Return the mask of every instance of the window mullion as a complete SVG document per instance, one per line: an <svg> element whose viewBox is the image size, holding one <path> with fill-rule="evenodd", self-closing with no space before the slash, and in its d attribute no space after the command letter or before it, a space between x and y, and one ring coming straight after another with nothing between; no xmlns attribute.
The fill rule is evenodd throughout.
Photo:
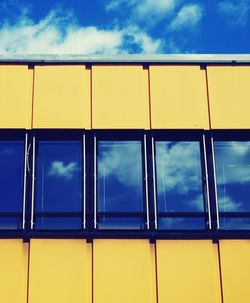
<svg viewBox="0 0 250 303"><path fill-rule="evenodd" d="M154 138L152 135L151 139L152 143L152 161L153 177L153 193L154 207L154 211L155 225L155 229L158 229L158 225L157 210L157 206L156 189L156 176L155 159L155 151L154 142Z"/></svg>
<svg viewBox="0 0 250 303"><path fill-rule="evenodd" d="M26 192L27 174L27 163L29 159L28 158L28 133L26 133L25 136L25 143L24 160L24 173L23 190L23 206L22 223L22 228L23 230L25 229L26 219L25 221L26 215Z"/></svg>
<svg viewBox="0 0 250 303"><path fill-rule="evenodd" d="M145 190L146 206L146 216L147 220L146 225L148 230L150 228L149 223L149 202L148 185L148 176L147 159L147 145L146 147L147 141L146 134L144 134L144 151L145 171Z"/></svg>
<svg viewBox="0 0 250 303"><path fill-rule="evenodd" d="M205 136L203 133L203 143L204 161L205 173L206 191L207 202L208 214L208 222L209 228L211 231L212 227L211 213L210 196L209 189L208 172L207 162L206 147L206 143Z"/></svg>
<svg viewBox="0 0 250 303"><path fill-rule="evenodd" d="M217 229L220 229L219 215L218 198L217 187L216 170L215 162L214 145L214 140L212 135L211 137L211 141L212 155L213 171L214 187L215 195L215 199L216 215L216 219Z"/></svg>
<svg viewBox="0 0 250 303"><path fill-rule="evenodd" d="M35 165L36 161L35 157L36 153L36 140L35 136L33 136L32 143L33 147L32 154L32 186L31 203L31 224L30 228L33 229L34 225L34 212L35 188Z"/></svg>

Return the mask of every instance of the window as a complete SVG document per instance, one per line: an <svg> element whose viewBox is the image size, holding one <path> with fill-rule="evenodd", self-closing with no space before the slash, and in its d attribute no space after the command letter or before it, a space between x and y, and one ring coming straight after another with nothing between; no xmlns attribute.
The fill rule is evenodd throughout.
<svg viewBox="0 0 250 303"><path fill-rule="evenodd" d="M142 135L137 137L112 136L98 135L95 138L96 160L96 170L97 176L96 185L96 206L97 210L96 227L99 229L144 229L146 226L146 208L145 177L145 164L144 143Z"/></svg>
<svg viewBox="0 0 250 303"><path fill-rule="evenodd" d="M0 209L0 229L6 230L21 229L23 228L24 213L23 210L24 190L24 184L25 180L24 171L24 161L25 139L25 134L17 134L15 135L11 134L1 135L0 140Z"/></svg>
<svg viewBox="0 0 250 303"><path fill-rule="evenodd" d="M229 142L228 138L215 136L214 145L214 150L216 173L217 196L219 212L219 221L220 229L231 230L245 230L250 229L250 141L243 137L238 136L238 141L232 139L236 139L234 136Z"/></svg>
<svg viewBox="0 0 250 303"><path fill-rule="evenodd" d="M169 134L155 136L154 144L155 162L156 184L157 218L158 216L158 228L165 230L201 230L206 228L207 224L207 181L203 178L205 168L203 139L199 136L192 137Z"/></svg>
<svg viewBox="0 0 250 303"><path fill-rule="evenodd" d="M36 178L34 184L34 229L71 229L76 230L82 228L84 220L83 215L84 202L83 185L83 159L84 139L79 135L72 135L68 137L56 135L57 136L39 135L33 138L33 144L36 152L34 166L35 174Z"/></svg>

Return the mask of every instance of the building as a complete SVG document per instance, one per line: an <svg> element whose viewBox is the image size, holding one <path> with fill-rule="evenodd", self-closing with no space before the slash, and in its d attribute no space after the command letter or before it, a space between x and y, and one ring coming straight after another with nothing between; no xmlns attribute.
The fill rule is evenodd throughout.
<svg viewBox="0 0 250 303"><path fill-rule="evenodd" d="M167 302L204 303L249 303L250 253L250 171L250 55L244 55L71 56L52 56L9 56L0 58L0 259L0 302L13 303L71 302L76 303L163 303Z"/></svg>

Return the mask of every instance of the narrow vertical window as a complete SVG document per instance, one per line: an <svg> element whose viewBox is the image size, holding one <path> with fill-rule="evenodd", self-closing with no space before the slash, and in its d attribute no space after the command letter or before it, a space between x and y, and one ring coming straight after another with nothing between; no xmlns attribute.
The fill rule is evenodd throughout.
<svg viewBox="0 0 250 303"><path fill-rule="evenodd" d="M146 224L145 215L145 197L144 168L143 161L144 159L143 144L142 140L123 140L115 138L109 139L101 138L97 140L97 180L96 184L97 188L97 228L102 229L144 229Z"/></svg>
<svg viewBox="0 0 250 303"><path fill-rule="evenodd" d="M38 137L36 141L36 165L35 208L35 229L66 229L77 230L82 228L83 216L83 153L82 142L80 138L72 136L70 139L64 138L55 138Z"/></svg>
<svg viewBox="0 0 250 303"><path fill-rule="evenodd" d="M220 229L234 229L243 230L250 229L250 154L250 141L231 141L215 140L214 144L217 190L217 195L219 211L220 225Z"/></svg>
<svg viewBox="0 0 250 303"><path fill-rule="evenodd" d="M23 201L24 179L24 136L15 137L11 135L4 138L0 139L0 167L1 171L0 178L0 229L10 230L22 228L22 217Z"/></svg>
<svg viewBox="0 0 250 303"><path fill-rule="evenodd" d="M156 191L158 226L159 229L174 230L201 230L206 228L207 220L206 211L206 192L203 174L203 161L201 156L202 152L202 142L198 140L192 141L164 140L164 138L156 138L155 143L156 180Z"/></svg>

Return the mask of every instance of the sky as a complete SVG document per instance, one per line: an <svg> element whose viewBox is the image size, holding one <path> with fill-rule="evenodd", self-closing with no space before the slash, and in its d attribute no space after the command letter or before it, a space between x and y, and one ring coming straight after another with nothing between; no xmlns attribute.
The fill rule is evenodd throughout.
<svg viewBox="0 0 250 303"><path fill-rule="evenodd" d="M0 0L0 54L161 54L180 53L234 54L250 53L250 0L205 0L201 1L195 0L69 0L56 1L46 0Z"/></svg>

